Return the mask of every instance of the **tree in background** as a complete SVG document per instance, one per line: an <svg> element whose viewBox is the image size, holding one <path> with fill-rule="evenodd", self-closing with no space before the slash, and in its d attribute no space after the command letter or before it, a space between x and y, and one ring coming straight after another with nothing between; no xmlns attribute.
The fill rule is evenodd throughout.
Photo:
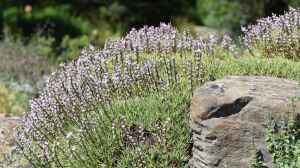
<svg viewBox="0 0 300 168"><path fill-rule="evenodd" d="M157 25L161 22L169 22L173 19L178 16L188 15L188 13L193 5L193 0L170 0L166 1L156 0L118 0L118 4L125 6L126 10L126 17L128 18L128 22L130 26L139 26L147 24L148 25Z"/></svg>
<svg viewBox="0 0 300 168"><path fill-rule="evenodd" d="M114 36L118 36L133 27L140 27L144 25L157 25L161 22L170 22L179 17L187 18L195 23L228 31L240 32L240 25L245 25L254 21L259 17L267 16L273 13L280 14L290 6L299 7L299 0L257 0L253 1L233 0L71 0L8 0L0 0L1 7L0 18L0 29L3 31L4 27L12 32L15 36L26 37L30 37L38 31L42 31L44 35L54 37L56 47L60 45L62 41L69 41L75 39L87 39L81 36L87 36L96 43L100 45L104 43L104 39ZM66 37L71 40L65 40Z"/></svg>
<svg viewBox="0 0 300 168"><path fill-rule="evenodd" d="M265 16L271 16L273 13L278 14L283 14L285 10L286 11L288 10L289 2L288 0L265 0L264 9ZM291 1L290 4L292 3Z"/></svg>
<svg viewBox="0 0 300 168"><path fill-rule="evenodd" d="M202 21L204 25L215 28L220 29L224 29L227 31L240 32L240 25L245 25L254 22L258 18L269 16L273 14L283 14L287 10L289 6L296 8L300 6L300 0L255 0L251 1L235 0L197 0L195 12L196 16L198 20Z"/></svg>
<svg viewBox="0 0 300 168"><path fill-rule="evenodd" d="M3 8L4 7L0 6L0 40L2 38L3 32Z"/></svg>

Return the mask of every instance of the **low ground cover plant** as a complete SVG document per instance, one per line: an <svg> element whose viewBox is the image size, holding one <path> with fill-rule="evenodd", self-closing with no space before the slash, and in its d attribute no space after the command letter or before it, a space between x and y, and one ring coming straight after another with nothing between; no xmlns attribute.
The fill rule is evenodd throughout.
<svg viewBox="0 0 300 168"><path fill-rule="evenodd" d="M268 125L268 134L267 138L268 146L269 151L272 153L274 162L278 167L287 168L296 168L300 166L300 118L299 109L296 109L292 101L300 101L299 97L292 100L291 106L292 108L291 114L287 117L288 116L276 116L270 119Z"/></svg>
<svg viewBox="0 0 300 168"><path fill-rule="evenodd" d="M39 97L30 101L30 110L24 115L22 124L18 129L16 136L19 150L34 167L187 167L187 161L190 156L190 131L188 125L189 113L189 100L194 89L206 81L220 78L226 75L238 74L243 75L267 75L299 80L299 63L286 59L289 54L295 54L291 57L300 57L293 51L298 49L294 47L278 52L278 57L270 59L265 50L269 47L265 45L257 45L265 41L263 37L250 42L245 39L252 39L252 33L257 26L249 26L243 39L248 51L237 47L229 36L212 35L207 38L193 37L187 32L180 33L170 25L162 24L158 27L146 26L138 30L133 29L125 36L119 40L107 41L103 49L97 49L91 46L82 51L80 57L67 64L62 65L51 75ZM299 20L295 19L287 23L279 18L300 17L299 9L292 9L283 16L274 17L270 24L280 24L284 27L288 27L288 31L284 28L276 30L283 34L288 32L294 34L287 37L293 39L299 32ZM278 48L283 47L276 43L277 39L270 38L271 44L276 44ZM299 47L299 39L288 44ZM240 54L247 55L254 51L258 53L248 57L240 56ZM282 54L286 56L282 58Z"/></svg>
<svg viewBox="0 0 300 168"><path fill-rule="evenodd" d="M27 95L21 92L14 91L10 89L6 86L4 84L0 84L0 115L5 116L19 116L23 114L27 109Z"/></svg>

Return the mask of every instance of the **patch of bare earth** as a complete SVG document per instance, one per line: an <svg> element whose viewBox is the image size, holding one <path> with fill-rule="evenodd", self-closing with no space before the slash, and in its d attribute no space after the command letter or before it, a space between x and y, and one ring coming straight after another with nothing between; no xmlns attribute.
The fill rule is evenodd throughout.
<svg viewBox="0 0 300 168"><path fill-rule="evenodd" d="M23 158L16 154L14 150L16 146L16 143L14 139L14 128L18 126L20 123L20 118L18 117L8 117L3 114L0 114L0 168L24 168L29 166L27 164L27 166L21 163L25 160Z"/></svg>

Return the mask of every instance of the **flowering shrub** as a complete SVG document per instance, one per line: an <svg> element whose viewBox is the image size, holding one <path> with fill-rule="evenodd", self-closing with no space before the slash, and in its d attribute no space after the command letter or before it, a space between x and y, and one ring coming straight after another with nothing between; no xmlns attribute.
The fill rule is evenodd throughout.
<svg viewBox="0 0 300 168"><path fill-rule="evenodd" d="M300 35L300 9L292 9L284 15L278 16L274 15L271 17L264 18L258 20L256 25L251 25L245 28L241 28L245 35L243 38L243 44L249 49L252 54L256 53L257 50L262 51L261 55L262 54L267 57L281 56L292 59L296 60L300 59L299 52L300 54L300 47L299 43Z"/></svg>
<svg viewBox="0 0 300 168"><path fill-rule="evenodd" d="M139 30L133 29L121 40L107 42L101 51L91 46L83 51L78 59L62 66L51 76L39 98L32 100L30 111L23 117L23 126L19 128L16 136L19 147L31 164L37 167L45 167L52 166L61 167L65 166L62 160L70 160L69 164L76 162L78 166L94 167L98 165L109 165L100 153L106 150L101 151L101 143L97 139L105 135L109 136L113 133L107 126L112 124L119 114L113 112L115 102L126 101L137 96L141 97L161 92L165 93L176 90L190 91L205 78L202 62L202 56L212 55L222 49L228 53L231 40L228 36L224 38L211 35L208 39L192 38L187 32L180 34L171 25L161 24L160 27L145 27ZM75 154L78 148L83 149L86 157L82 158ZM103 123L100 133L92 127L96 123ZM77 137L88 137L85 141L73 142ZM98 153L88 147L98 146ZM111 124L104 124L109 121ZM98 159L92 156L99 156Z"/></svg>
<svg viewBox="0 0 300 168"><path fill-rule="evenodd" d="M221 36L212 35L205 39L200 37L193 38L188 32L180 33L170 25L162 24L158 27L144 27L138 30L133 29L124 37L117 41L108 40L103 49L96 49L92 46L83 50L79 58L67 64L61 65L59 69L51 75L44 89L38 98L31 101L31 110L24 115L22 126L18 128L16 136L19 149L22 153L34 167L143 167L147 166L166 167L175 167L184 166L188 157L188 143L189 139L188 116L182 112L187 112L189 99L194 87L211 78L211 72L207 72L209 64L214 63L221 57L225 58L236 54L236 47L229 36ZM265 38L252 33L252 28L248 27L244 40L250 50L257 47L257 43ZM296 10L292 10L286 15L291 15ZM299 42L294 44L299 47ZM269 30L275 30L271 26ZM295 15L300 15L297 11Z"/></svg>

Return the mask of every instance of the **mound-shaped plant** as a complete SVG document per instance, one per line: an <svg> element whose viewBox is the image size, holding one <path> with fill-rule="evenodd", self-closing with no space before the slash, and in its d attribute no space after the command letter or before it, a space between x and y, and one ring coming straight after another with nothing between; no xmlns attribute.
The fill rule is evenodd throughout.
<svg viewBox="0 0 300 168"><path fill-rule="evenodd" d="M29 112L24 115L22 128L20 127L16 136L19 148L34 167L64 167L68 166L77 167L98 167L129 164L112 161L120 157L120 150L113 147L124 148L133 145L126 145L134 139L140 139L135 137L123 129L128 127L134 130L136 123L122 124L123 119L131 115L126 113L131 110L119 111L128 107L133 108L135 99L144 97L147 101L155 100L159 102L158 98L152 98L158 95L163 98L160 103L169 105L164 111L172 117L171 109L178 106L177 98L172 101L172 93L181 93L183 97L192 90L194 86L205 78L202 61L202 57L222 51L223 54L228 53L231 39L212 36L208 39L194 38L187 33L180 33L174 28L169 25L161 24L160 27L145 27L139 30L132 29L122 40L108 41L101 51L91 46L83 51L78 59L60 67L56 72L52 74L45 88L39 97L31 101L31 107ZM140 131L140 135L148 134L148 138L153 137L154 141L158 143L156 136L160 135L145 129L143 125L136 126ZM132 114L141 115L145 110L137 111L133 109ZM167 166L173 158L165 159ZM114 131L114 124L121 128ZM180 136L188 137L189 131ZM170 136L178 134L171 131ZM175 115L170 119L176 121ZM164 116L163 120L167 120L168 116ZM160 122L160 117L155 119ZM134 146L141 140L137 140ZM148 125L152 124L149 120ZM174 97L181 96L178 94ZM150 96L150 100L146 98Z"/></svg>
<svg viewBox="0 0 300 168"><path fill-rule="evenodd" d="M235 46L227 35L220 37L212 35L205 39L198 37L194 38L187 32L180 33L170 25L162 24L158 27L145 27L139 30L133 29L122 39L115 41L107 41L103 49L96 49L91 46L83 51L78 59L61 66L49 79L45 88L38 98L31 101L30 111L25 114L22 125L18 130L16 136L19 149L22 153L34 167L181 167L185 166L188 159L188 142L190 141L188 123L188 102L194 87L211 78L207 66L218 61L213 59L227 58L235 53ZM252 43L255 38L260 42L266 39L252 34L250 27L244 38L249 49L257 47L257 43ZM295 15L299 16L299 12L292 10L285 15ZM273 32L273 27L261 27ZM295 45L299 47L299 38ZM289 52L293 53L295 49L294 47Z"/></svg>

